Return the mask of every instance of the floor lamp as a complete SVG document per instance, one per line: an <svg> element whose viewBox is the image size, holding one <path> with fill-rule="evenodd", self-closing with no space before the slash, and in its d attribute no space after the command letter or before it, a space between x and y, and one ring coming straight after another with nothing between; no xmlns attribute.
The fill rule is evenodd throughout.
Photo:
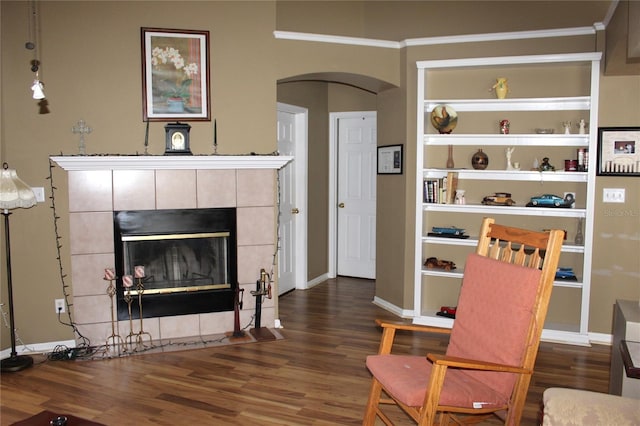
<svg viewBox="0 0 640 426"><path fill-rule="evenodd" d="M18 177L16 171L8 168L8 164L4 162L0 177L0 208L4 217L5 226L7 282L8 286L9 308L9 314L11 333L11 352L10 357L1 360L1 372L14 372L22 370L29 367L33 364L33 359L27 355L18 355L16 351L12 281L10 249L9 214L11 214L10 210L17 208L30 208L36 204L36 198L32 189Z"/></svg>

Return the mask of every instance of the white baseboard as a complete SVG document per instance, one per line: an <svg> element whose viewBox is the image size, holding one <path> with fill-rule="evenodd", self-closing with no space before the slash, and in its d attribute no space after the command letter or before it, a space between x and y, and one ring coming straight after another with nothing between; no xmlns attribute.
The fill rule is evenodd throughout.
<svg viewBox="0 0 640 426"><path fill-rule="evenodd" d="M68 340L66 341L50 342L30 344L28 345L16 346L16 352L19 354L42 354L49 353L53 352L56 347L60 347L75 348L76 344L75 340ZM11 354L11 347L1 351L0 356L3 359L9 357Z"/></svg>
<svg viewBox="0 0 640 426"><path fill-rule="evenodd" d="M398 316L402 318L414 318L414 310L406 310L388 302L385 300L375 296L372 303Z"/></svg>
<svg viewBox="0 0 640 426"><path fill-rule="evenodd" d="M589 339L591 343L596 344L608 345L611 346L613 342L613 337L611 334L597 333L588 333Z"/></svg>
<svg viewBox="0 0 640 426"><path fill-rule="evenodd" d="M296 289L306 290L311 288L328 280L329 278L328 274L326 273L322 275L311 280L306 283L301 287L296 287Z"/></svg>

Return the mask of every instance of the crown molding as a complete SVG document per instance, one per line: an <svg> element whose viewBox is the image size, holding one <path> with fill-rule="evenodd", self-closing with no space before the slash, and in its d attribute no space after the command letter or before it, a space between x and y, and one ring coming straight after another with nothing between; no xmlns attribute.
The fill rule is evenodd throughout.
<svg viewBox="0 0 640 426"><path fill-rule="evenodd" d="M433 45L441 45L463 43L512 40L590 35L603 28L603 23L595 23L593 26L542 30L507 32L463 35L417 38L406 39L399 42L384 40L310 33L283 31L277 30L273 32L275 39L330 43L395 49L399 49L407 47Z"/></svg>
<svg viewBox="0 0 640 426"><path fill-rule="evenodd" d="M273 32L275 39L281 39L301 41L306 41L328 43L341 44L387 48L398 49L402 47L401 42L373 39L353 37L320 34L296 32L282 31L277 30Z"/></svg>
<svg viewBox="0 0 640 426"><path fill-rule="evenodd" d="M491 33L467 35L446 36L408 39L401 42L406 46L414 46L435 45L465 43L493 41L502 41L528 39L590 35L595 34L595 27L575 27L572 28L524 31L509 32Z"/></svg>

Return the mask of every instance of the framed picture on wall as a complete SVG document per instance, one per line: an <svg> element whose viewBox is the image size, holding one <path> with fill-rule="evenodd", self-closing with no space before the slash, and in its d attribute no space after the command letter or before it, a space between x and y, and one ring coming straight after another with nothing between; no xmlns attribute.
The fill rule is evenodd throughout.
<svg viewBox="0 0 640 426"><path fill-rule="evenodd" d="M403 145L388 145L378 147L377 152L377 174L403 174Z"/></svg>
<svg viewBox="0 0 640 426"><path fill-rule="evenodd" d="M599 127L598 131L597 176L640 176L640 127Z"/></svg>
<svg viewBox="0 0 640 426"><path fill-rule="evenodd" d="M143 100L143 120L148 121L210 121L209 71L209 32L205 31L141 28Z"/></svg>

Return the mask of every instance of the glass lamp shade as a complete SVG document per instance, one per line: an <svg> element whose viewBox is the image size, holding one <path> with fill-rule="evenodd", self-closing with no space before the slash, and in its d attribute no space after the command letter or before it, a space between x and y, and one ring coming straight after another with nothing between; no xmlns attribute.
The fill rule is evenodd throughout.
<svg viewBox="0 0 640 426"><path fill-rule="evenodd" d="M29 208L33 206L37 203L35 194L29 185L28 185L18 177L15 169L9 169L7 163L4 164L0 174L0 209L7 210L18 208Z"/></svg>
<svg viewBox="0 0 640 426"><path fill-rule="evenodd" d="M31 87L31 89L33 92L33 99L40 100L45 98L46 97L43 91L44 86L42 82L36 79L33 83Z"/></svg>

